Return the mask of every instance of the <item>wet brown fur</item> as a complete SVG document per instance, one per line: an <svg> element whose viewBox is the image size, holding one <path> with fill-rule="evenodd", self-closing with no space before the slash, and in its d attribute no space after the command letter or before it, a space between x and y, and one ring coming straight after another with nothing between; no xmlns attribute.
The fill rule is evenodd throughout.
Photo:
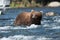
<svg viewBox="0 0 60 40"><path fill-rule="evenodd" d="M19 14L16 18L14 22L14 25L19 25L17 26L22 25L26 25L30 26L32 24L40 25L41 23L42 17L42 13L35 11L31 12L23 12ZM35 17L33 19L32 17L35 13Z"/></svg>

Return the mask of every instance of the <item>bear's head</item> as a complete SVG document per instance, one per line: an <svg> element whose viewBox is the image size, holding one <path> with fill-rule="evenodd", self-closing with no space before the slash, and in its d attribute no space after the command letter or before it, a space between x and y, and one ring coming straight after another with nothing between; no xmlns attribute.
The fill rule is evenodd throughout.
<svg viewBox="0 0 60 40"><path fill-rule="evenodd" d="M40 25L41 23L40 22L42 19L42 11L39 12L37 11L32 10L31 13L32 24L35 24Z"/></svg>

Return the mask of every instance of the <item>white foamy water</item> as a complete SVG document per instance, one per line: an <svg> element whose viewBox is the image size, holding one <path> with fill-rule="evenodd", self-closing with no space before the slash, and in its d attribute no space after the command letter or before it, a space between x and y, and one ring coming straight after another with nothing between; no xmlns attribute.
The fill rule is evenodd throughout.
<svg viewBox="0 0 60 40"><path fill-rule="evenodd" d="M0 27L0 30L4 30L15 29L28 29L40 27L40 25L36 25L32 24L31 26L23 26L25 27L21 26L23 27L19 26L14 27L12 26L8 26Z"/></svg>
<svg viewBox="0 0 60 40"><path fill-rule="evenodd" d="M53 38L48 38L40 36L30 36L18 35L14 35L16 36L11 36L7 38L6 37L0 38L0 40L51 40Z"/></svg>
<svg viewBox="0 0 60 40"><path fill-rule="evenodd" d="M12 31L10 31L0 31L0 33L8 33Z"/></svg>
<svg viewBox="0 0 60 40"><path fill-rule="evenodd" d="M43 27L50 29L60 29L60 16L55 16L50 18L44 17L45 19L42 21ZM47 19L47 20L46 21L46 19Z"/></svg>
<svg viewBox="0 0 60 40"><path fill-rule="evenodd" d="M60 29L60 26L55 26L50 29Z"/></svg>
<svg viewBox="0 0 60 40"><path fill-rule="evenodd" d="M4 26L4 27L0 27L0 34L1 36L0 36L1 37L0 40L60 40L59 38L55 39L54 37L59 37L60 34L58 34L59 31L57 32L55 31L56 28L57 30L60 29L60 25L58 25L60 23L60 19L59 18L60 18L60 16L59 17L56 16L49 19L48 19L47 20L45 19L41 22L42 24L41 25L35 25L33 24L31 26L16 26L14 27L14 26ZM13 24L13 22L11 24ZM25 31L24 29L26 29ZM29 30L27 30L28 28ZM56 32L57 34L55 34ZM53 22L53 23L50 23ZM22 29L22 30L19 30ZM40 29L42 29L40 30ZM40 34L40 33L42 33ZM3 34L5 34L3 35ZM6 35L8 35L6 36ZM30 36L30 35L32 35ZM58 35L56 36L56 35ZM19 33L20 33L20 34ZM1 34L2 34L2 35ZM13 36L12 35L13 35ZM7 37L8 36L8 37Z"/></svg>
<svg viewBox="0 0 60 40"><path fill-rule="evenodd" d="M0 27L0 30L6 29L6 30L10 29L10 26L3 26L5 27Z"/></svg>

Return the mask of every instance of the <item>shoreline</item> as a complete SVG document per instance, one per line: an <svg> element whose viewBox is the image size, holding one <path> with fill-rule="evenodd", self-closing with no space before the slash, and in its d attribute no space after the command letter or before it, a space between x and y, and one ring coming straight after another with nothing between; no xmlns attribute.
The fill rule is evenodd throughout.
<svg viewBox="0 0 60 40"><path fill-rule="evenodd" d="M0 10L12 9L17 9L24 8L22 9L27 8L60 8L60 6L58 7L21 7L17 8L17 7L12 8L10 7L0 8Z"/></svg>

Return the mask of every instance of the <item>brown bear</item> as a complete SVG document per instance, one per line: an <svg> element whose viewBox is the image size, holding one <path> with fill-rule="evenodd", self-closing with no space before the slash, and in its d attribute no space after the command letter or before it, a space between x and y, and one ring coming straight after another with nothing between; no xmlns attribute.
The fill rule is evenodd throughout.
<svg viewBox="0 0 60 40"><path fill-rule="evenodd" d="M42 12L38 12L33 10L30 12L23 12L19 14L16 18L14 22L14 25L20 26L21 25L25 25L30 26L32 24L40 25L41 24L42 16Z"/></svg>

